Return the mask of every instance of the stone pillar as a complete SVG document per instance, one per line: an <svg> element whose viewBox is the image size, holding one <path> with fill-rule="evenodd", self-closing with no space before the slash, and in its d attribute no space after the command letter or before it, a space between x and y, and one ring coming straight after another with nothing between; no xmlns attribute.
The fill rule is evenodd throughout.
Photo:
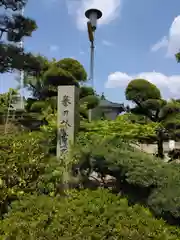
<svg viewBox="0 0 180 240"><path fill-rule="evenodd" d="M76 135L79 127L79 90L80 89L75 86L60 86L58 87L58 91L57 118L57 129L58 127L57 134L57 157L59 157L65 152L67 152L70 144L74 144Z"/></svg>

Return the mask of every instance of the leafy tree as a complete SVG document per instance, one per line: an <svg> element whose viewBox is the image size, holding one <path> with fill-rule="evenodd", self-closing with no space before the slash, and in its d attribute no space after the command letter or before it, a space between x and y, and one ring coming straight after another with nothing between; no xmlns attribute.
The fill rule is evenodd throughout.
<svg viewBox="0 0 180 240"><path fill-rule="evenodd" d="M81 99L90 95L95 95L95 92L93 88L91 87L85 86L81 86L79 95L80 99Z"/></svg>
<svg viewBox="0 0 180 240"><path fill-rule="evenodd" d="M6 37L5 41L1 41L0 46L0 72L2 73L11 71L15 69L22 70L29 72L37 73L40 69L40 64L38 60L30 53L25 53L23 48L14 45L23 39L22 38L27 36L31 36L32 32L37 28L35 21L25 17L18 13L26 5L27 1L25 0L0 0L0 7L5 10L9 9L12 10L12 14L6 13L1 13L0 18L0 40L2 37Z"/></svg>
<svg viewBox="0 0 180 240"><path fill-rule="evenodd" d="M157 129L157 138L158 152L158 156L162 158L164 157L163 148L163 142L165 137L167 137L167 129L172 136L172 131L169 130L173 130L167 127L167 120L170 120L170 116L174 115L175 117L180 111L180 104L176 102L168 102L163 99L162 99L160 91L156 86L146 80L140 79L135 79L130 82L127 87L125 92L126 98L126 99L131 101L135 103L135 107L131 110L132 113L141 115L147 117L150 121L159 123L159 127Z"/></svg>
<svg viewBox="0 0 180 240"><path fill-rule="evenodd" d="M48 70L51 65L51 61L50 63L47 58L40 55L36 57L40 63L41 67L39 72L37 73L39 74L26 73L25 75L24 84L27 89L30 93L34 99L41 100L45 99L46 96L45 96L43 91L41 90L45 88L45 85L43 80L43 76L47 70Z"/></svg>
<svg viewBox="0 0 180 240"><path fill-rule="evenodd" d="M81 80L78 79L79 75L80 75L84 76L83 81L85 81L86 72L85 71L82 65L77 61L73 59L63 59L59 61L58 62L53 59L53 61L48 61L48 59L38 56L41 60L42 69L39 75L38 76L34 76L28 75L25 80L25 85L35 99L40 100L44 100L48 97L57 96L57 86L60 85L77 84L82 81Z"/></svg>
<svg viewBox="0 0 180 240"><path fill-rule="evenodd" d="M81 86L80 89L80 114L84 119L88 119L89 115L88 117L88 110L91 109L95 108L99 103L100 99L98 95L96 93L93 88L86 86Z"/></svg>
<svg viewBox="0 0 180 240"><path fill-rule="evenodd" d="M143 79L134 79L136 80L132 80L128 85L126 89L126 99L132 101L138 105L147 100L152 99L161 99L161 94L158 88L153 84Z"/></svg>
<svg viewBox="0 0 180 240"><path fill-rule="evenodd" d="M95 95L90 95L88 96L87 96L82 99L81 100L82 103L86 103L87 109L91 109L95 108L98 104L99 102L99 98Z"/></svg>
<svg viewBox="0 0 180 240"><path fill-rule="evenodd" d="M57 104L57 86L62 85L73 85L71 84L79 85L80 82L86 81L87 77L85 70L81 64L76 60L70 58L66 58L59 61L54 60L50 62L45 58L43 56L41 59L44 64L42 64L44 67L41 72L38 76L27 76L25 80L26 80L26 86L31 92L35 100L32 98L28 100L27 110L32 111L36 109L36 113L38 113L37 106L42 106L42 101L47 103L43 106L54 106L53 109L55 109ZM84 86L80 86L80 100L81 98L80 105L80 113L87 119L87 109L95 107L99 103L98 97L93 89L90 87ZM31 104L36 104L37 105L34 108ZM38 105L36 103L36 99L39 103ZM41 107L39 110L41 111ZM85 106L86 103L86 108Z"/></svg>

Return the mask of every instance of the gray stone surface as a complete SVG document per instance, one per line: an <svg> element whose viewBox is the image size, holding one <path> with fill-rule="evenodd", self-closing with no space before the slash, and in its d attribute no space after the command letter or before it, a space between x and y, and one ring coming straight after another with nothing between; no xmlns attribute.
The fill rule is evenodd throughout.
<svg viewBox="0 0 180 240"><path fill-rule="evenodd" d="M77 132L79 125L79 113L78 106L79 94L79 90L77 87L73 86L59 86L58 89L58 106L57 121L58 125L57 150L57 157L60 157L62 153L67 151L68 150L69 144L73 144L75 140L75 136Z"/></svg>

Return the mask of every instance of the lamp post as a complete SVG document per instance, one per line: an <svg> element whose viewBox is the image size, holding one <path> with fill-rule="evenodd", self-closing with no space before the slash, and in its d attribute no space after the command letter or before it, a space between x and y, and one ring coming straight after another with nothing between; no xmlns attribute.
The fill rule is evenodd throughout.
<svg viewBox="0 0 180 240"><path fill-rule="evenodd" d="M100 10L96 9L90 9L85 12L85 16L90 20L87 23L87 27L89 38L91 50L90 61L90 72L89 79L92 83L92 88L93 86L94 70L94 47L95 49L94 42L94 34L96 30L97 26L97 20L101 18L102 16L102 12Z"/></svg>

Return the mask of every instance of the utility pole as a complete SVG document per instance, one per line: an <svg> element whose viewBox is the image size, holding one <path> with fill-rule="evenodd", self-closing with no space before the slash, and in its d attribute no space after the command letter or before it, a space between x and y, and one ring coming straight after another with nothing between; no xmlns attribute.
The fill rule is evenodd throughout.
<svg viewBox="0 0 180 240"><path fill-rule="evenodd" d="M24 72L22 69L19 73L20 85L20 107L23 111L24 107L24 96L23 92L24 86ZM24 42L22 38L18 45L19 47L23 49L24 45ZM24 15L24 7L22 7L20 15L21 14L23 17Z"/></svg>

